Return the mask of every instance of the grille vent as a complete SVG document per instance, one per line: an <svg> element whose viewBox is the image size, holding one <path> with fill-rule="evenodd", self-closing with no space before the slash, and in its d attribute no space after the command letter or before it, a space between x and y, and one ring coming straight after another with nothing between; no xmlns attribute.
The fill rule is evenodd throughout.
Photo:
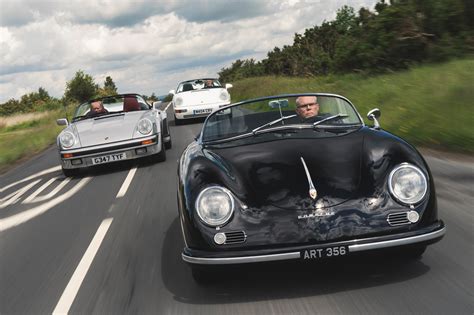
<svg viewBox="0 0 474 315"><path fill-rule="evenodd" d="M235 232L227 232L225 233L226 239L225 244L233 244L242 243L246 241L247 236L245 232L243 231L237 231Z"/></svg>
<svg viewBox="0 0 474 315"><path fill-rule="evenodd" d="M396 226L410 224L410 222L408 219L408 212L396 212L398 213L393 213L389 214L387 218L387 222L392 226Z"/></svg>

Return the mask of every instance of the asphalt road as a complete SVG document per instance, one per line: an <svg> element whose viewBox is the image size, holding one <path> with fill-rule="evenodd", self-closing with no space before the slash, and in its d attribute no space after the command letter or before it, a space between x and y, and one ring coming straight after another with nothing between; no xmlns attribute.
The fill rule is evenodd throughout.
<svg viewBox="0 0 474 315"><path fill-rule="evenodd" d="M429 247L421 260L407 261L383 255L364 255L317 264L285 263L247 266L220 271L218 279L207 286L199 286L194 282L189 269L180 256L183 244L177 216L176 191L176 172L177 160L184 148L199 131L201 124L196 122L181 126L171 126L173 148L167 152L166 162L156 164L142 163L123 163L87 172L68 182L61 176L54 147L0 177L0 314L37 314L57 312L107 314L329 314L337 313L350 314L414 313L419 314L474 314L474 251L473 247L474 163L426 156L436 181L440 216L447 224L447 234L441 242ZM35 196L41 186L45 188ZM126 194L117 197L119 191Z"/></svg>

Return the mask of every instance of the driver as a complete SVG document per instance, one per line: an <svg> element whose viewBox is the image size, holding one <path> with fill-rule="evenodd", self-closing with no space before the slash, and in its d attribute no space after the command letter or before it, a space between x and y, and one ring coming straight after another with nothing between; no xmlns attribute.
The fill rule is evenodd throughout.
<svg viewBox="0 0 474 315"><path fill-rule="evenodd" d="M204 88L212 88L213 86L213 80L207 79L209 80L205 80L205 83Z"/></svg>
<svg viewBox="0 0 474 315"><path fill-rule="evenodd" d="M95 101L91 102L90 106L90 110L87 114L87 117L95 117L101 114L108 113L108 112L104 107L101 101L97 100L99 101Z"/></svg>
<svg viewBox="0 0 474 315"><path fill-rule="evenodd" d="M315 96L301 96L296 99L296 112L302 121L305 121L309 119L317 116L319 112L319 105L317 102L317 97Z"/></svg>

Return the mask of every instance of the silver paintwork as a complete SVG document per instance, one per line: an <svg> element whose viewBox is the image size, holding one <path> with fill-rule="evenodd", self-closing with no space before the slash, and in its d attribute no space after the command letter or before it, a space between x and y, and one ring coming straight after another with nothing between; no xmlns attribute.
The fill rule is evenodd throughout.
<svg viewBox="0 0 474 315"><path fill-rule="evenodd" d="M213 265L236 264L251 263L273 261L281 260L300 259L300 251L292 252L278 254L238 257L218 258L213 258L193 257L182 253L182 259L189 263L196 264ZM400 239L384 241L377 241L369 243L356 245L348 245L349 252L357 252L385 248L408 245L431 240L441 237L445 234L446 229L444 226L442 229L421 235L402 238Z"/></svg>

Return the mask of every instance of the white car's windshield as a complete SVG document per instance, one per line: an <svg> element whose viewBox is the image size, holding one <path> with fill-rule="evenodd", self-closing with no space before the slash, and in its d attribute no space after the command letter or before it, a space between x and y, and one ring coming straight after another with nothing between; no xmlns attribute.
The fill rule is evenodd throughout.
<svg viewBox="0 0 474 315"><path fill-rule="evenodd" d="M199 79L195 80L191 80L182 82L178 85L177 92L178 93L196 90L211 88L223 88L223 87L219 81L215 79Z"/></svg>
<svg viewBox="0 0 474 315"><path fill-rule="evenodd" d="M354 107L345 99L339 96L324 94L305 95L278 96L243 102L217 111L210 116L203 127L201 141L206 142L224 142L237 140L245 142L265 141L280 137L285 133L285 137L294 137L301 138L339 135L361 126L362 122Z"/></svg>
<svg viewBox="0 0 474 315"><path fill-rule="evenodd" d="M99 116L103 116L109 114L124 112L137 111L142 110L146 110L150 109L149 105L144 101L144 99L137 95L120 95L118 96L113 96L90 101L82 104L77 107L73 117L73 121L84 119L93 118Z"/></svg>

